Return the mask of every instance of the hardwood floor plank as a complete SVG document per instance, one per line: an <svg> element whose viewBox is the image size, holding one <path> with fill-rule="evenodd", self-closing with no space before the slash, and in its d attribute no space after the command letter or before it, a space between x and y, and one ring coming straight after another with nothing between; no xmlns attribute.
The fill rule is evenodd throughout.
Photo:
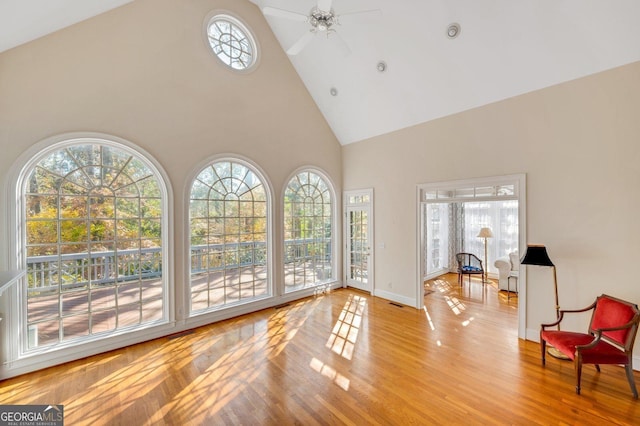
<svg viewBox="0 0 640 426"><path fill-rule="evenodd" d="M541 366L539 344L517 339L517 297L508 298L491 283L483 289L478 280L459 288L455 274L426 282L425 310L399 306L358 291L343 289L193 330L189 333L159 339L0 382L0 404L64 404L67 425L207 425L211 424L284 425L332 425L491 424L546 425L550 424L619 425L640 424L640 402L632 398L623 368L603 365L601 374L589 365L584 368L581 395L575 395L575 372L571 363L548 357L546 367Z"/></svg>

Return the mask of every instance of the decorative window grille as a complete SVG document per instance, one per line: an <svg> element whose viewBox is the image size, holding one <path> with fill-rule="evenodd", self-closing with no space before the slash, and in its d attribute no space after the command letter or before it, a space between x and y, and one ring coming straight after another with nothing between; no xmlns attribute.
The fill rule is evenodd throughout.
<svg viewBox="0 0 640 426"><path fill-rule="evenodd" d="M268 216L270 208L263 180L252 167L235 160L217 161L206 167L198 174L191 187L190 204L190 244L191 264L190 300L192 312L200 312L248 302L270 296L268 261Z"/></svg>
<svg viewBox="0 0 640 426"><path fill-rule="evenodd" d="M257 53L257 49L255 41L249 30L239 20L228 15L218 14L211 18L207 26L207 38L212 49L217 58L224 64L232 69L239 71L248 70L256 64Z"/></svg>
<svg viewBox="0 0 640 426"><path fill-rule="evenodd" d="M315 172L307 170L298 173L289 181L284 195L285 267L285 292L289 292L319 285L333 279L333 258L332 254L333 234L333 202L329 185L325 179Z"/></svg>
<svg viewBox="0 0 640 426"><path fill-rule="evenodd" d="M97 143L88 143L68 146L43 154L26 173L22 193L25 218L25 240L27 278L25 292L27 350L121 332L125 329L132 330L167 319L165 267L163 268L163 218L165 201L162 180L155 168L144 158L127 147Z"/></svg>

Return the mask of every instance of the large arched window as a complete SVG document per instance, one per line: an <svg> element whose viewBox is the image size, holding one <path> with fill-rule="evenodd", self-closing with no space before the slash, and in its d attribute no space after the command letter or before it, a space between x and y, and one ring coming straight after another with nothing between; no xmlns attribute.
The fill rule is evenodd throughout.
<svg viewBox="0 0 640 426"><path fill-rule="evenodd" d="M23 346L27 351L72 342L79 342L135 330L166 321L168 316L166 276L169 268L164 263L163 233L167 232L166 215L166 188L162 178L152 163L129 147L109 141L87 139L66 142L40 152L25 169L21 182L21 192L24 220L26 273L25 287L21 297L26 308L24 321L26 341Z"/></svg>
<svg viewBox="0 0 640 426"><path fill-rule="evenodd" d="M261 175L254 167L240 160L231 159L217 161L204 168L197 176L192 184L190 196L190 277L190 294L191 312L196 313L244 303L271 296L268 265L269 222L268 217L270 210L268 193Z"/></svg>
<svg viewBox="0 0 640 426"><path fill-rule="evenodd" d="M326 179L317 172L310 170L303 170L292 177L288 184L284 194L285 272L285 293L322 284L334 279L334 274L332 250L333 242L333 209L332 192Z"/></svg>

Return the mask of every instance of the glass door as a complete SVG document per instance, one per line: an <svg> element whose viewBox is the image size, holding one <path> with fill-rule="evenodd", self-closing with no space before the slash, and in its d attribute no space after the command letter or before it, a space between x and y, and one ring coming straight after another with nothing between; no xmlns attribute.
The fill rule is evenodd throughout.
<svg viewBox="0 0 640 426"><path fill-rule="evenodd" d="M345 193L346 214L345 229L346 252L345 267L347 285L364 291L371 292L373 287L373 243L372 232L373 228L372 213L372 190L352 191Z"/></svg>

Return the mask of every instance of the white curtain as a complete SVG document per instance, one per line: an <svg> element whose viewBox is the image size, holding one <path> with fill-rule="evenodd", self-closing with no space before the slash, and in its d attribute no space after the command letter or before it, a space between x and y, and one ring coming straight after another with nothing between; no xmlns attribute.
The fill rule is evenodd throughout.
<svg viewBox="0 0 640 426"><path fill-rule="evenodd" d="M473 253L485 262L484 255L484 239L476 237L482 227L489 227L493 234L493 238L487 238L488 266L488 272L497 272L493 264L497 258L503 257L518 249L518 201L513 199L508 201L468 202L462 204L464 210L463 223L458 224L464 227L461 251Z"/></svg>
<svg viewBox="0 0 640 426"><path fill-rule="evenodd" d="M427 277L432 275L456 269L455 253L468 252L475 254L485 263L484 254L484 239L476 237L483 226L491 229L493 237L487 239L487 255L488 271L492 273L498 273L493 264L497 258L504 257L518 249L518 200L509 200L507 201L495 201L452 203L428 203L422 211L425 236L425 241L423 257L425 263L423 268Z"/></svg>
<svg viewBox="0 0 640 426"><path fill-rule="evenodd" d="M431 203L426 205L426 209L423 210L425 215L424 220L426 237L425 252L424 256L425 262L424 269L426 275L436 274L440 272L447 272L449 269L449 235L450 231L449 220L449 203Z"/></svg>

